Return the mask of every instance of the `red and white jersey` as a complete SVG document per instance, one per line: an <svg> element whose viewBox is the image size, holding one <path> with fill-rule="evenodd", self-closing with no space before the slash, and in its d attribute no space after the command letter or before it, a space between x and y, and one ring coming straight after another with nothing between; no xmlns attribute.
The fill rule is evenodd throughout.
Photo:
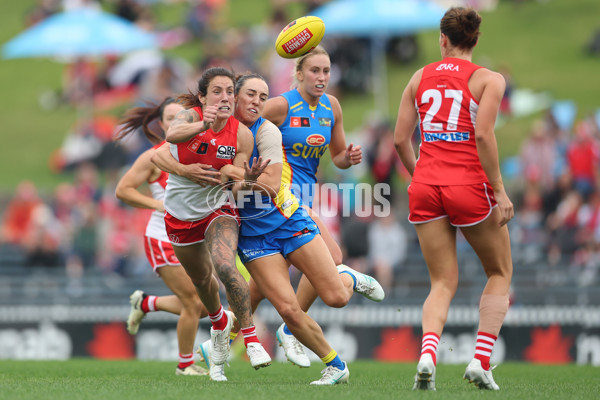
<svg viewBox="0 0 600 400"><path fill-rule="evenodd" d="M203 163L212 166L212 171L217 171L227 164L232 164L237 151L237 134L239 121L233 117L229 117L225 127L217 133L209 129L182 143L170 144L170 150L173 157L183 164ZM168 213L180 220L187 221L196 221L204 218L221 207L227 200L227 195L220 187L212 186L203 187L181 176L170 174L168 179L164 204ZM198 113L202 115L201 110L194 108Z"/></svg>
<svg viewBox="0 0 600 400"><path fill-rule="evenodd" d="M166 230L164 219L164 213L157 210L153 211L146 227L145 236L162 241L168 242L169 241ZM162 170L160 176L155 180L149 183L149 187L153 198L157 200L164 200L167 182L168 174Z"/></svg>
<svg viewBox="0 0 600 400"><path fill-rule="evenodd" d="M412 181L434 185L463 185L487 182L487 178L479 160L474 136L476 115L479 105L469 90L468 82L473 72L482 67L465 60L454 58L444 58L443 60L425 66L415 97L415 106L419 115L419 125L421 133L421 143Z"/></svg>

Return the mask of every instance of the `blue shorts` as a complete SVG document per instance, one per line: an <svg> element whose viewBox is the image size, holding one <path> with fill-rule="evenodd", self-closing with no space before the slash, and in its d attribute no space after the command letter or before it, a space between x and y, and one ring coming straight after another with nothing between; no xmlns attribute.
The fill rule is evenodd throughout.
<svg viewBox="0 0 600 400"><path fill-rule="evenodd" d="M238 239L238 253L240 258L244 264L259 258L276 254L282 254L285 258L290 253L311 241L316 235L320 234L320 230L316 224L304 209L301 206L289 219L273 231L260 236L244 236L240 235Z"/></svg>

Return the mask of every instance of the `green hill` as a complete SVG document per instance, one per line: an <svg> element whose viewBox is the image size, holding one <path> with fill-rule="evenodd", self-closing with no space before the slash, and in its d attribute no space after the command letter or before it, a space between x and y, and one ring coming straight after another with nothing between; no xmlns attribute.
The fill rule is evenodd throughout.
<svg viewBox="0 0 600 400"><path fill-rule="evenodd" d="M593 57L586 54L585 48L593 34L600 26L600 2L596 0L579 0L501 1L496 11L483 14L482 37L475 51L474 61L496 68L502 65L509 66L517 87L548 92L554 99L573 99L579 107L579 118L600 107L600 79L597 75L600 70L600 56ZM48 168L48 161L52 152L59 147L65 135L75 120L77 112L63 106L49 111L40 108L38 98L45 91L59 88L64 65L54 61L43 59L0 60L0 110L2 147L0 161L0 192L11 191L22 179L30 179L45 190L50 190L56 183L70 177L57 175ZM421 48L419 60L407 65L389 64L389 115L394 118L404 85L417 67L440 58L436 31L419 34L418 39ZM258 23L267 17L269 9L269 0L230 0L226 19L232 27ZM30 0L18 2L3 1L0 6L0 43L4 43L24 29L24 15L36 2ZM533 116L509 121L497 131L502 157L513 155L528 132ZM342 98L347 132L361 126L373 107L372 95L349 95ZM155 6L160 24L173 26L181 18L186 2L176 4ZM202 43L188 43L172 52L195 61ZM292 3L290 10L298 17L302 7Z"/></svg>

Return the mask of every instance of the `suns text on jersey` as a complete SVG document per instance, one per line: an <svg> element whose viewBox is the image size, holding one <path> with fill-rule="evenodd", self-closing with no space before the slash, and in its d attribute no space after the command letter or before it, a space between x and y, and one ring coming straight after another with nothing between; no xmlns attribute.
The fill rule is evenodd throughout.
<svg viewBox="0 0 600 400"><path fill-rule="evenodd" d="M310 158L320 158L324 155L328 148L328 145L320 146L308 146L301 143L295 143L292 147L292 151L291 156L295 157Z"/></svg>
<svg viewBox="0 0 600 400"><path fill-rule="evenodd" d="M469 132L424 132L423 136L425 142L435 142L439 141L454 142L463 142L469 140Z"/></svg>

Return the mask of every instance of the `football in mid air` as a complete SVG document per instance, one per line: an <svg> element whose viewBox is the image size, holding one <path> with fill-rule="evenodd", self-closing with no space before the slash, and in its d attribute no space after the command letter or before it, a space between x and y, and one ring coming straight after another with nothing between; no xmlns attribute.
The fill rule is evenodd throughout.
<svg viewBox="0 0 600 400"><path fill-rule="evenodd" d="M275 47L278 54L284 58L297 58L309 52L319 44L323 37L325 32L325 24L320 18L313 16L304 16L289 23L279 34L277 38Z"/></svg>

